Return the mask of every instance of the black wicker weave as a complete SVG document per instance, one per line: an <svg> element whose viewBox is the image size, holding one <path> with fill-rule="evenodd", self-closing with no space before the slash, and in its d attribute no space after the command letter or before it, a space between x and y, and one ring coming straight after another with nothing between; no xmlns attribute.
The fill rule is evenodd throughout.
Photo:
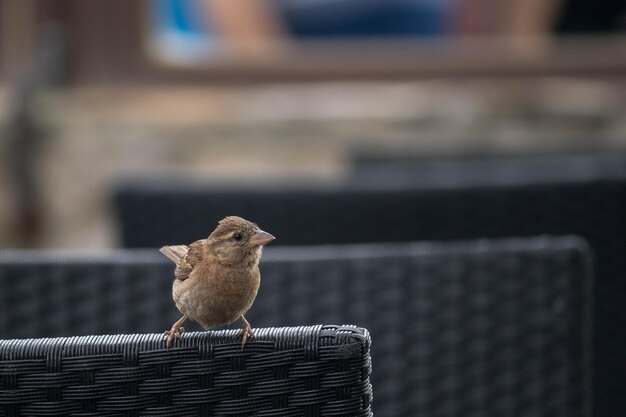
<svg viewBox="0 0 626 417"><path fill-rule="evenodd" d="M178 314L171 300L171 289L173 278L173 264L155 250L143 251L79 252L45 251L0 251L0 338L20 338L70 336L97 334L147 333L164 330L168 322L175 322Z"/></svg>
<svg viewBox="0 0 626 417"><path fill-rule="evenodd" d="M272 245L289 245L427 240L443 241L482 238L500 238L509 236L564 235L574 234L586 239L596 254L595 270L597 277L594 293L594 397L597 417L626 416L626 349L622 348L626 335L626 253L626 156L617 154L581 155L458 159L416 161L407 156L399 161L362 157L356 164L353 183L337 188L259 189L217 188L204 184L141 182L128 183L117 191L116 198L124 245L128 247L157 246L162 244L193 241L202 230L210 231L221 216L236 213L255 220L278 238Z"/></svg>
<svg viewBox="0 0 626 417"><path fill-rule="evenodd" d="M369 379L371 364L369 353L370 337L365 329L348 326L313 326L309 327L256 329L257 339L242 350L235 331L188 333L173 349L165 350L160 335L152 334L13 340L0 341L0 408L2 416L286 416L371 416L372 389Z"/></svg>
<svg viewBox="0 0 626 417"><path fill-rule="evenodd" d="M411 203L404 203L416 220L405 226L421 239L443 240L478 237L529 236L541 234L576 234L586 239L596 254L593 322L593 359L594 417L626 416L626 351L623 347L626 336L626 219L626 153L589 153L569 154L444 158L425 158L406 153L385 155L361 153L354 158L354 182L369 187L385 187L392 184L399 189L411 190ZM399 214L405 222L406 210L399 210Z"/></svg>
<svg viewBox="0 0 626 417"><path fill-rule="evenodd" d="M576 238L539 238L518 240L480 241L449 244L401 244L287 248L266 248L261 264L262 283L259 295L247 317L254 326L304 325L319 322L352 322L369 329L375 341L372 350L374 366L372 381L377 393L373 408L379 417L412 417L589 416L590 273L586 245ZM179 317L169 294L174 265L155 251L127 250L105 255L40 254L19 252L0 254L1 309L0 337L63 334L86 334L94 332L152 332L166 329Z"/></svg>

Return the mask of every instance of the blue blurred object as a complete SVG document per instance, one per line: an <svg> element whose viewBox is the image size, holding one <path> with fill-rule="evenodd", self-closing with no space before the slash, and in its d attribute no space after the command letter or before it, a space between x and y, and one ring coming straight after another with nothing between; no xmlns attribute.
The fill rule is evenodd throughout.
<svg viewBox="0 0 626 417"><path fill-rule="evenodd" d="M156 19L163 25L183 33L195 34L201 32L203 28L201 24L202 20L190 14L191 11L201 6L201 2L197 0L151 0L156 7L154 9Z"/></svg>
<svg viewBox="0 0 626 417"><path fill-rule="evenodd" d="M288 26L295 37L309 38L320 37L364 37L428 35L440 35L449 31L450 14L458 0L277 0L281 5Z"/></svg>
<svg viewBox="0 0 626 417"><path fill-rule="evenodd" d="M459 0L272 0L267 2L267 7L275 7L293 37L306 39L317 38L374 38L400 36L435 36L450 32L451 17ZM213 54L219 41L215 35L206 1L200 0L151 0L148 14L149 41L152 52L165 61L190 63L204 61Z"/></svg>
<svg viewBox="0 0 626 417"><path fill-rule="evenodd" d="M150 0L149 18L150 44L153 52L161 58L170 61L178 61L191 62L203 60L214 51L215 42L209 21L209 12L202 0Z"/></svg>

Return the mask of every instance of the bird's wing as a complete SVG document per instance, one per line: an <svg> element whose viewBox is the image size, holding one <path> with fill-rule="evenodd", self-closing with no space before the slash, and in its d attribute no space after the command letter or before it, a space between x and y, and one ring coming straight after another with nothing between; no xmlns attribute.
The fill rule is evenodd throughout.
<svg viewBox="0 0 626 417"><path fill-rule="evenodd" d="M183 280L187 279L194 268L202 259L203 253L202 249L204 240L199 240L188 246L185 245L169 246L162 247L159 251L177 264L175 275L176 279L183 281Z"/></svg>
<svg viewBox="0 0 626 417"><path fill-rule="evenodd" d="M185 245L177 245L173 246L166 246L162 247L159 251L175 263L178 264L180 260L184 258L187 254L189 250L189 246Z"/></svg>

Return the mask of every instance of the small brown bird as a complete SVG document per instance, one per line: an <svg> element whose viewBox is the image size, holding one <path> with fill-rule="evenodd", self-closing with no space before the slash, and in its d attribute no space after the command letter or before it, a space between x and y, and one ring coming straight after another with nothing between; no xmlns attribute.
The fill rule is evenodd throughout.
<svg viewBox="0 0 626 417"><path fill-rule="evenodd" d="M230 216L221 220L216 228L207 239L198 240L190 245L164 246L159 251L176 263L175 277L172 292L176 306L183 315L171 328L163 333L167 338L166 344L169 349L176 338L180 338L185 329L181 325L188 318L197 322L206 329L231 323L240 318L244 327L238 335L243 337L242 350L248 338L254 336L251 326L244 316L254 302L260 283L260 272L258 266L263 246L276 238L260 228L255 224L237 216Z"/></svg>

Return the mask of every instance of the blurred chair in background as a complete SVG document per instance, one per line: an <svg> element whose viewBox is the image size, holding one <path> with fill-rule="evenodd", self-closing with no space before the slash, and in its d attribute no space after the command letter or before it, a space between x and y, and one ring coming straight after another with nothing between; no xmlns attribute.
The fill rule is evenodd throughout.
<svg viewBox="0 0 626 417"><path fill-rule="evenodd" d="M590 408L590 297L591 279L588 247L578 238L543 238L455 243L410 243L288 248L267 248L261 263L263 282L249 318L255 327L341 322L367 327L376 342L372 349L376 415L388 417L430 417L434 415L456 417L519 415L530 417L546 417L560 415L588 417ZM119 250L104 254L76 254L52 252L7 252L0 254L0 334L2 338L105 333L160 332L178 317L170 296L174 265L155 251Z"/></svg>
<svg viewBox="0 0 626 417"><path fill-rule="evenodd" d="M595 265L598 279L594 288L594 384L596 391L596 408L610 414L615 410L626 410L626 398L621 395L626 382L614 374L615 366L626 367L626 353L618 341L626 337L626 312L623 308L626 290L626 159L623 155L582 154L563 156L423 160L415 162L409 158L376 162L364 156L355 162L353 181L343 187L253 188L220 187L197 183L145 181L129 182L118 188L115 198L124 245L128 247L156 247L166 244L191 242L209 232L222 216L236 213L254 220L277 236L276 245L292 245L423 240L445 240L492 237L577 234L587 239L597 256Z"/></svg>
<svg viewBox="0 0 626 417"><path fill-rule="evenodd" d="M545 233L558 234L574 233L586 238L596 254L595 265L597 277L594 289L594 399L595 415L607 416L626 413L626 399L618 393L626 389L626 380L615 375L615 366L626 368L626 354L617 341L626 337L626 312L622 307L626 302L626 257L626 158L623 154L589 153L554 155L434 158L388 153L357 152L353 159L353 172L356 183L383 186L389 184L422 190L421 195L415 195L416 212L433 221L424 221L416 231L421 239L447 240L452 238L493 237L512 235L522 236Z"/></svg>
<svg viewBox="0 0 626 417"><path fill-rule="evenodd" d="M614 33L626 30L626 3L621 0L567 0L564 3L558 16L556 27L557 33L568 34L601 34Z"/></svg>

